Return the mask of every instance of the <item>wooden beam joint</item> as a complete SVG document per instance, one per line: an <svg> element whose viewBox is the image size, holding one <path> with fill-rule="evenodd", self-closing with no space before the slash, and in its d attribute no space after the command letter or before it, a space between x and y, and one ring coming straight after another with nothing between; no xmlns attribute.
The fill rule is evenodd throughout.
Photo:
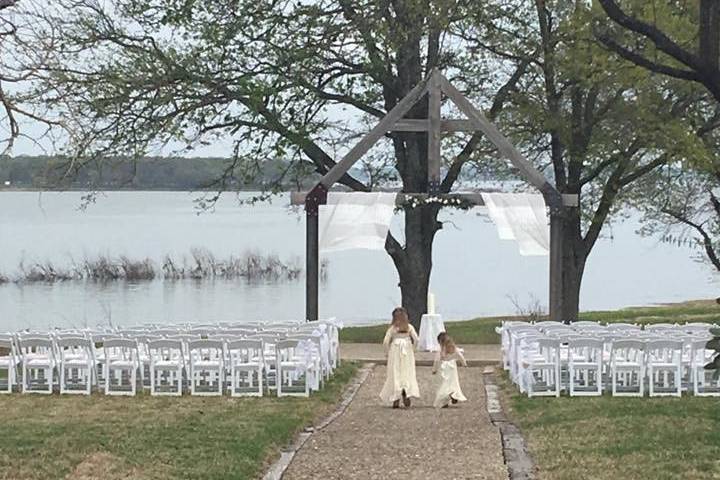
<svg viewBox="0 0 720 480"><path fill-rule="evenodd" d="M327 198L328 190L322 183L318 183L313 189L309 191L305 197L305 210L308 215L315 216L319 216L319 206L327 203Z"/></svg>

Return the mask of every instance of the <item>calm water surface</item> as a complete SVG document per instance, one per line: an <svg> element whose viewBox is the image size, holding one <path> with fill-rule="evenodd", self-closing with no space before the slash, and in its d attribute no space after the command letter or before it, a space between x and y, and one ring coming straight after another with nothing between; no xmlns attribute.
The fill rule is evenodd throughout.
<svg viewBox="0 0 720 480"><path fill-rule="evenodd" d="M240 205L233 194L223 197L213 212L198 215L193 202L197 195L181 192L108 192L86 210L80 211L81 193L0 192L0 273L13 274L21 260L27 262L49 260L57 264L101 254L149 257L159 263L167 253L179 258L195 247L204 247L220 258L252 251L279 255L283 260L303 262L304 250L304 216L288 209L289 197L278 197L270 204ZM105 284L78 282L0 285L0 331L28 327L70 326L148 322L195 322L302 318L304 314L304 280L295 282L249 283L243 280L120 282ZM451 211L441 214L446 226L436 237L431 290L436 294L438 310L448 319L515 313L510 297L515 297L526 306L534 295L546 306L548 257L521 257L514 243L500 240L482 208L465 212ZM632 219L608 229L591 254L583 284L582 307L585 311L718 296L718 282L709 268L692 260L692 251L636 236L637 223ZM352 251L329 254L329 276L321 287L321 316L336 316L354 324L383 321L400 299L395 268L385 252ZM401 218L397 217L392 228L401 238Z"/></svg>

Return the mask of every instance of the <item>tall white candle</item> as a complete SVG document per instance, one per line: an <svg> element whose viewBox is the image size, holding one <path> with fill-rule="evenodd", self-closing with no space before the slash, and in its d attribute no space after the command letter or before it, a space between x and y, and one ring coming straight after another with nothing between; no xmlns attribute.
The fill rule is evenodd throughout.
<svg viewBox="0 0 720 480"><path fill-rule="evenodd" d="M433 293L429 293L428 295L427 304L427 309L429 314L434 314L435 312L435 297Z"/></svg>

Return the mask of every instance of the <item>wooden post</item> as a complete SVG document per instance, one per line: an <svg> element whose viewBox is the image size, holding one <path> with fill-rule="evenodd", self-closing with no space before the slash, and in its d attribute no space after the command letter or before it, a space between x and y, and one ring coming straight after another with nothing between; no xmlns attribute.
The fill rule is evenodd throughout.
<svg viewBox="0 0 720 480"><path fill-rule="evenodd" d="M319 319L319 215L308 211L306 214L306 312L306 320L311 321Z"/></svg>
<svg viewBox="0 0 720 480"><path fill-rule="evenodd" d="M564 217L561 209L550 207L550 248L549 271L549 319L555 321L564 321L562 308L563 302L563 275L562 268Z"/></svg>
<svg viewBox="0 0 720 480"><path fill-rule="evenodd" d="M306 195L305 199L306 221L306 320L311 321L318 320L319 316L319 207L327 202L327 190L323 185L319 183Z"/></svg>
<svg viewBox="0 0 720 480"><path fill-rule="evenodd" d="M440 175L441 159L441 100L442 92L440 82L440 75L438 71L434 70L430 78L428 89L428 117L429 121L428 142L428 191L431 195L439 193L441 179Z"/></svg>

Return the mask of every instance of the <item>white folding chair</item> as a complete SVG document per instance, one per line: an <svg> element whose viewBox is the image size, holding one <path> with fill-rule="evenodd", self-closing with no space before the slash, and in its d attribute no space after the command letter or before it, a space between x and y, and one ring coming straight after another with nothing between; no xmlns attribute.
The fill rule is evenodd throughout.
<svg viewBox="0 0 720 480"><path fill-rule="evenodd" d="M644 396L645 367L645 343L641 340L629 340L614 340L611 347L610 370L613 396Z"/></svg>
<svg viewBox="0 0 720 480"><path fill-rule="evenodd" d="M513 328L509 331L510 342L509 353L509 368L511 380L516 384L520 386L519 376L521 373L521 369L520 358L527 352L523 352L520 344L525 337L537 337L542 336L541 332L533 326L529 327Z"/></svg>
<svg viewBox="0 0 720 480"><path fill-rule="evenodd" d="M527 368L532 362L543 362L544 358L541 354L537 340L543 338L554 338L535 332L522 332L518 335L513 337L515 356L516 357L513 361L513 371L515 371L515 381L521 393L526 393L530 382L532 380Z"/></svg>
<svg viewBox="0 0 720 480"><path fill-rule="evenodd" d="M263 396L264 348L262 340L249 340L244 339L229 341L225 344L229 360L229 369L231 378L230 387L231 396Z"/></svg>
<svg viewBox="0 0 720 480"><path fill-rule="evenodd" d="M0 371L5 370L7 374L6 378L7 384L5 389L0 390L0 393L12 393L17 377L17 368L20 363L17 354L14 339L9 335L0 337Z"/></svg>
<svg viewBox="0 0 720 480"><path fill-rule="evenodd" d="M81 394L90 395L95 375L96 363L94 358L92 341L83 337L61 337L56 340L56 344L58 349L60 360L60 394Z"/></svg>
<svg viewBox="0 0 720 480"><path fill-rule="evenodd" d="M224 354L224 342L221 340L214 340L202 339L188 342L187 347L189 355L189 379L191 395L200 395L204 396L219 395L223 394L225 377Z"/></svg>
<svg viewBox="0 0 720 480"><path fill-rule="evenodd" d="M301 396L308 397L310 393L310 385L309 381L310 377L313 373L313 363L307 361L300 355L296 351L307 347L302 346L303 342L308 342L311 348L311 342L298 340L281 340L276 343L276 356L275 354L277 393L277 397L288 396ZM302 378L305 390L297 390L296 382Z"/></svg>
<svg viewBox="0 0 720 480"><path fill-rule="evenodd" d="M137 379L137 372L141 367L138 351L137 341L129 338L108 338L103 339L104 365L104 389L106 395L118 396L122 395L129 396L134 396L136 393Z"/></svg>
<svg viewBox="0 0 720 480"><path fill-rule="evenodd" d="M568 342L569 357L568 360L568 369L569 373L568 378L570 396L598 396L602 394L603 380L603 354L604 340L597 338L582 337L573 339Z"/></svg>
<svg viewBox="0 0 720 480"><path fill-rule="evenodd" d="M280 336L271 334L257 334L247 338L250 340L259 340L263 342L264 350L263 351L265 383L269 391L277 388L278 379L276 369L276 343L286 336L284 335Z"/></svg>
<svg viewBox="0 0 720 480"><path fill-rule="evenodd" d="M559 397L561 385L560 356L560 340L556 338L538 338L534 340L528 340L536 345L538 353L537 356L528 357L524 362L523 369L524 371L525 387L528 397L539 396L552 396Z"/></svg>
<svg viewBox="0 0 720 480"><path fill-rule="evenodd" d="M162 395L181 396L183 387L183 372L185 369L185 360L183 354L183 346L182 341L162 339L164 340L153 340L148 342L148 349L150 357L150 384L151 395Z"/></svg>
<svg viewBox="0 0 720 480"><path fill-rule="evenodd" d="M707 350L706 345L708 340L704 338L702 339L696 339L691 342L691 349L690 368L694 395L699 396L720 396L720 377L716 379L711 378L715 375L715 370L705 370L704 367L714 357L714 351Z"/></svg>
<svg viewBox="0 0 720 480"><path fill-rule="evenodd" d="M297 340L304 343L305 347L300 354L296 350L296 356L297 360L303 360L312 363L311 374L309 380L311 390L318 391L322 388L324 381L324 373L325 364L322 357L321 337L310 334L297 333L286 337L287 340Z"/></svg>
<svg viewBox="0 0 720 480"><path fill-rule="evenodd" d="M22 361L22 393L34 393L53 394L54 372L57 365L55 347L53 342L50 338L32 337L23 337L18 340L18 344L20 348Z"/></svg>
<svg viewBox="0 0 720 480"><path fill-rule="evenodd" d="M656 340L648 341L646 347L646 362L647 374L649 381L649 396L681 396L682 388L682 360L683 342L678 340L671 340Z"/></svg>

